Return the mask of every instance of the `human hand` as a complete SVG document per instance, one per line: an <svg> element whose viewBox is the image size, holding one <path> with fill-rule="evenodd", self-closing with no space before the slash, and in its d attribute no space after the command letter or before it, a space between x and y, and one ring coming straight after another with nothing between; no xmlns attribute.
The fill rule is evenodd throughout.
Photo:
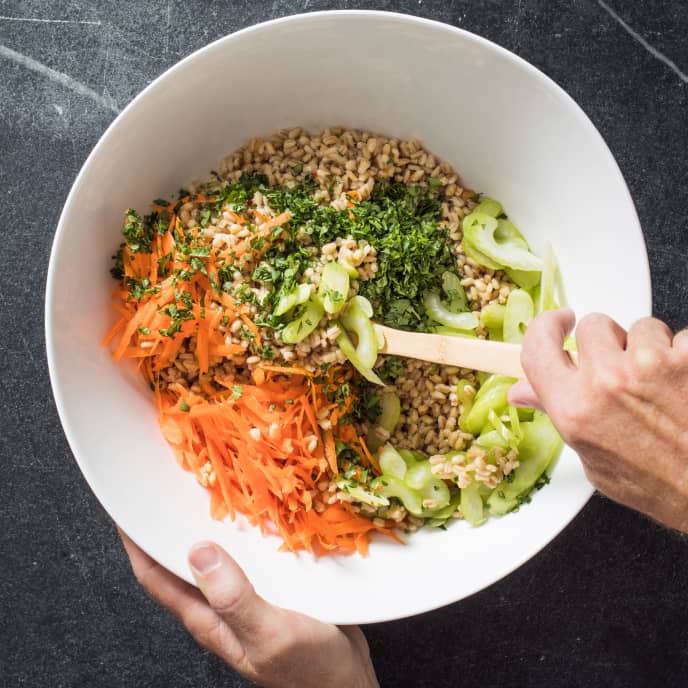
<svg viewBox="0 0 688 688"><path fill-rule="evenodd" d="M215 543L200 543L190 550L189 561L200 591L172 574L148 556L120 529L120 535L137 579L150 596L176 616L199 644L215 654L248 679L266 688L323 688L371 688L378 687L365 636L357 626L338 627L320 622L301 614L273 606L258 596L243 572L229 555Z"/></svg>
<svg viewBox="0 0 688 688"><path fill-rule="evenodd" d="M581 319L576 332L579 364L577 369L562 348L563 341L575 323L574 313L567 309L543 313L530 323L523 345L521 361L528 381L520 381L511 388L509 399L511 404L539 408L546 411L566 442L578 452L589 480L601 492L616 501L646 514L667 526L688 532L688 336L688 330L674 336L665 324L654 318L640 319L628 332L608 317L596 313Z"/></svg>

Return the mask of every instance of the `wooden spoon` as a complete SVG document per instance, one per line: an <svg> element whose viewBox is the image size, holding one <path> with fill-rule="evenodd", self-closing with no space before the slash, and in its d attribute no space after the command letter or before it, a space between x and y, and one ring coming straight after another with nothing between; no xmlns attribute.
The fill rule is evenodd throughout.
<svg viewBox="0 0 688 688"><path fill-rule="evenodd" d="M401 331L377 324L385 337L385 345L379 352L414 359L504 375L516 378L525 377L520 361L521 345L511 343L442 335ZM577 364L577 353L570 351L568 353L574 363Z"/></svg>

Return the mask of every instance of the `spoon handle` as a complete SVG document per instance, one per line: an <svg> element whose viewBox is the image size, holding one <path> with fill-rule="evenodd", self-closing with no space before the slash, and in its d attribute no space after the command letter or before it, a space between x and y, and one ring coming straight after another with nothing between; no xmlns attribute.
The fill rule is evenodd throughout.
<svg viewBox="0 0 688 688"><path fill-rule="evenodd" d="M499 374L517 378L525 377L520 361L521 345L511 343L424 333L406 332L383 326L379 326L385 338L385 346L381 349L381 353L422 360L447 365ZM568 352L573 362L577 365L577 355L573 352Z"/></svg>

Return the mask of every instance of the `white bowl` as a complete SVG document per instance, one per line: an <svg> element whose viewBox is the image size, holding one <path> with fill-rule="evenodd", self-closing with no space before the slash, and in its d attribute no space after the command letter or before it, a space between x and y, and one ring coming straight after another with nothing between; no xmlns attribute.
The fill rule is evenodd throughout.
<svg viewBox="0 0 688 688"><path fill-rule="evenodd" d="M184 579L191 580L186 558L189 547L200 539L212 539L229 549L267 600L336 623L377 622L416 614L459 600L500 579L538 552L577 514L592 493L574 452L566 449L550 483L521 511L474 529L459 521L446 531L416 533L405 546L376 541L367 557L314 557L278 552L278 539L263 537L243 521L218 523L209 518L208 496L190 474L180 470L158 429L151 395L135 371L114 363L98 343L111 322L109 260L119 243L123 211L130 206L145 209L151 199L166 195L215 167L219 159L252 137L299 125L315 129L337 124L403 137L418 137L430 151L450 162L471 187L500 199L538 252L550 239L560 262L570 302L579 314L594 310L610 313L625 325L650 312L650 282L646 253L634 205L614 159L592 123L568 95L542 73L509 52L477 36L449 26L404 15L355 11L314 13L272 21L232 34L192 54L153 82L113 122L86 161L65 204L53 246L46 294L46 334L50 373L57 406L70 446L91 488L114 520L152 557Z"/></svg>

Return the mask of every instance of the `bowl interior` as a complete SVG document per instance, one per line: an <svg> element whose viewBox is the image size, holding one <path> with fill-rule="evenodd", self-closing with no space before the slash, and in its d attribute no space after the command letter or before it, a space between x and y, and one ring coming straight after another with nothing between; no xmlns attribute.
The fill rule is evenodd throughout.
<svg viewBox="0 0 688 688"><path fill-rule="evenodd" d="M358 623L387 620L422 612L465 597L504 576L547 544L581 508L592 492L573 452L567 448L554 473L552 483L517 513L475 529L459 522L446 531L419 532L404 547L376 541L367 558L299 556L278 552L278 539L262 537L243 521L216 523L209 518L207 495L190 474L180 471L158 430L151 396L133 369L115 365L98 344L111 321L109 259L118 245L122 214L127 207L145 208L152 198L164 196L213 169L220 158L255 136L298 125L316 130L336 124L421 140L430 151L452 163L470 187L499 198L538 252L549 239L560 262L569 301L578 313L603 310L627 325L650 311L650 286L646 254L635 210L614 160L593 125L567 95L535 69L494 44L457 29L410 17L380 13L348 12L303 15L256 26L216 42L181 62L148 87L112 124L83 167L63 210L51 258L46 305L48 356L57 405L73 452L92 489L112 516L155 559L189 581L186 552L199 539L213 539L226 547L246 570L259 592L271 601L335 623Z"/></svg>

